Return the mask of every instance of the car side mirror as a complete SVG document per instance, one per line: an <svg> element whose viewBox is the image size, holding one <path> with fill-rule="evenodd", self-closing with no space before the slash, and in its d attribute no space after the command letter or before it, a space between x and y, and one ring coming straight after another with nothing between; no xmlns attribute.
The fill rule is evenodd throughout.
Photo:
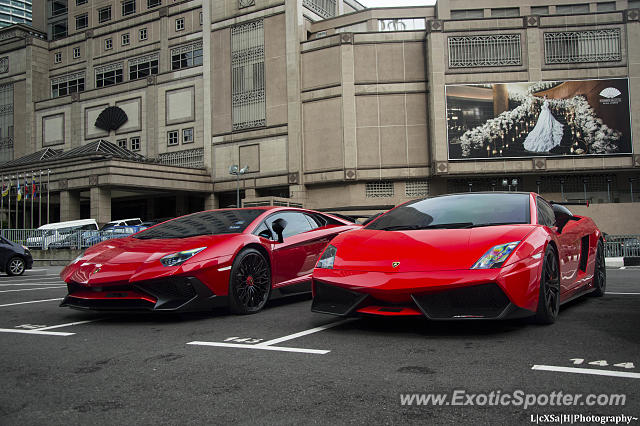
<svg viewBox="0 0 640 426"><path fill-rule="evenodd" d="M278 242L281 243L284 241L283 236L283 232L287 224L286 220L282 219L283 218L279 218L275 220L274 220L271 225L272 230L275 232L278 238Z"/></svg>
<svg viewBox="0 0 640 426"><path fill-rule="evenodd" d="M558 204L553 204L552 206L555 218L555 225L558 229L558 233L562 233L563 230L569 221L578 220L578 218L574 217L572 213L565 207Z"/></svg>
<svg viewBox="0 0 640 426"><path fill-rule="evenodd" d="M271 240L272 238L273 240L273 236L270 230L266 229L264 229L257 235L260 237Z"/></svg>

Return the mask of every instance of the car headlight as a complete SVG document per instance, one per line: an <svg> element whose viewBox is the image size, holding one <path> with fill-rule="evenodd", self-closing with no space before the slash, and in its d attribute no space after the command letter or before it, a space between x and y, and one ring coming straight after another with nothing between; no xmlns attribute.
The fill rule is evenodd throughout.
<svg viewBox="0 0 640 426"><path fill-rule="evenodd" d="M320 269L333 269L334 262L337 251L336 246L328 245L317 263L316 267Z"/></svg>
<svg viewBox="0 0 640 426"><path fill-rule="evenodd" d="M182 264L189 259L198 253L207 248L208 247L202 247L193 249L179 252L167 255L161 258L160 261L163 265L168 267L171 266L177 266Z"/></svg>
<svg viewBox="0 0 640 426"><path fill-rule="evenodd" d="M502 266L512 252L518 245L521 241L517 241L494 246L485 253L470 269L483 269L498 268Z"/></svg>

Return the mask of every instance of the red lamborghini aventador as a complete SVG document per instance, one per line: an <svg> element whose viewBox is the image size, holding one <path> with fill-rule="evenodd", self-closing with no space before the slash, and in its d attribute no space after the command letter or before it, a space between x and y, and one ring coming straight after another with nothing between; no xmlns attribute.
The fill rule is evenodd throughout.
<svg viewBox="0 0 640 426"><path fill-rule="evenodd" d="M464 319L492 319L534 315L539 323L552 323L556 319L560 304L587 293L602 297L605 291L606 279L603 239L601 232L590 218L573 215L565 206L547 202L535 193L513 193L490 192L455 194L413 201L394 208L359 230L337 236L324 251L313 273L313 311L343 316L362 314L392 316L423 315L431 319L445 320Z"/></svg>
<svg viewBox="0 0 640 426"><path fill-rule="evenodd" d="M68 285L68 294L60 305L81 309L108 310L192 311L205 310L220 306L229 306L233 312L243 314L259 312L271 296L292 294L309 291L311 274L315 264L326 245L337 234L360 226L339 217L307 210L291 208L256 207L239 209L224 209L195 213L165 222L126 238L105 241L89 248L61 272L61 277Z"/></svg>

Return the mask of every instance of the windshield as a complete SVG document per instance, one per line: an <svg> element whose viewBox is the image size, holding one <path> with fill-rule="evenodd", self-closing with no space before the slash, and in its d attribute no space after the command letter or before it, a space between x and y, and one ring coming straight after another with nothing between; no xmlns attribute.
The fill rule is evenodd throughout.
<svg viewBox="0 0 640 426"><path fill-rule="evenodd" d="M171 220L139 233L133 238L142 239L161 239L184 238L202 235L212 235L238 233L243 232L249 224L265 211L257 209L232 209L226 210L207 211L196 213Z"/></svg>
<svg viewBox="0 0 640 426"><path fill-rule="evenodd" d="M529 194L513 193L470 193L444 196L425 199L411 202L392 210L365 227L366 229L383 230L400 230L450 228L465 228L503 224L530 224Z"/></svg>

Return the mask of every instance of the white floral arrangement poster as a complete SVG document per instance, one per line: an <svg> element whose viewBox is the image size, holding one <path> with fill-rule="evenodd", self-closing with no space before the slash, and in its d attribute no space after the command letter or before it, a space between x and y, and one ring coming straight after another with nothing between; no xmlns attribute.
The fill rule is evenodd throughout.
<svg viewBox="0 0 640 426"><path fill-rule="evenodd" d="M550 81L530 83L505 83L470 85L446 85L448 147L450 160L469 159L514 158L541 156L582 156L628 154L632 153L629 102L628 79L602 79L594 80Z"/></svg>

